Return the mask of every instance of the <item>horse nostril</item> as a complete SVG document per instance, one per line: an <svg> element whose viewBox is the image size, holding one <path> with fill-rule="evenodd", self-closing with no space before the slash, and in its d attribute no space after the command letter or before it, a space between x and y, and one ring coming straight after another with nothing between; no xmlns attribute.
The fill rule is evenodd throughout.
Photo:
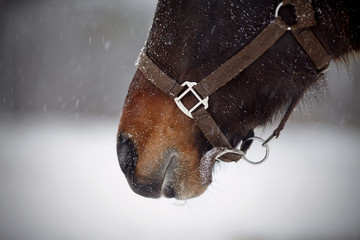
<svg viewBox="0 0 360 240"><path fill-rule="evenodd" d="M120 166L121 170L126 174L133 172L137 162L137 154L134 143L130 138L121 133L119 133L117 141L117 151L118 159Z"/></svg>

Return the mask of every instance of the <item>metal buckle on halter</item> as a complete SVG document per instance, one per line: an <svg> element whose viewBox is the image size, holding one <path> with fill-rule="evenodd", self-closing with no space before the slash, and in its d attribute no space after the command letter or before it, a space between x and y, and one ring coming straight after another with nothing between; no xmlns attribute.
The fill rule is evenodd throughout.
<svg viewBox="0 0 360 240"><path fill-rule="evenodd" d="M192 116L192 112L196 110L200 105L203 105L206 110L208 107L208 101L209 97L202 99L199 95L194 89L193 87L198 84L195 82L191 82L185 81L181 86L185 87L186 86L187 88L181 95L173 99L181 111L186 115L191 118L193 118ZM187 109L183 103L182 103L181 99L189 93L190 92L195 96L198 101L191 109Z"/></svg>

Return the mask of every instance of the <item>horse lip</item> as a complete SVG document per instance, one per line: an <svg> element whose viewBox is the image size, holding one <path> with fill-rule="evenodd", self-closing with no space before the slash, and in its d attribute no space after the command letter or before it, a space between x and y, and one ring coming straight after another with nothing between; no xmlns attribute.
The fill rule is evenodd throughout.
<svg viewBox="0 0 360 240"><path fill-rule="evenodd" d="M167 165L165 165L163 175L161 186L161 190L160 191L162 195L168 198L170 198L175 197L176 193L174 189L175 181L174 176L175 178L175 171L178 167L178 165L179 153L175 150L169 150L164 153L164 162L167 162Z"/></svg>
<svg viewBox="0 0 360 240"><path fill-rule="evenodd" d="M175 187L175 174L174 170L178 168L179 164L179 152L174 149L167 149L163 154L162 158L160 159L161 163L154 178L144 178L140 177L140 179L135 176L133 171L127 172L126 177L132 190L136 193L145 197L154 198L158 198L162 196L169 198L176 198L177 194ZM139 180L142 178L141 182Z"/></svg>

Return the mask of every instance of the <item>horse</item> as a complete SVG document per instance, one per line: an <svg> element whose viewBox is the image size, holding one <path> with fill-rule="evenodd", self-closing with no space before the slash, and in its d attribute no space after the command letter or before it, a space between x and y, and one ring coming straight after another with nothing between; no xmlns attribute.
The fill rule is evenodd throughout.
<svg viewBox="0 0 360 240"><path fill-rule="evenodd" d="M280 120L280 124L266 142L260 139L265 147L269 140L278 136L294 109L307 92L322 89L326 83L324 73L330 61L343 61L360 50L360 7L357 0L285 0L281 2L276 0L243 1L225 0L159 0L147 41L140 55L138 67L130 84L121 116L117 134L117 153L120 166L132 190L136 193L148 198L158 198L162 196L167 198L184 199L194 198L202 194L212 182L212 171L215 161L236 161L245 156L246 151L255 139L253 129L263 127ZM201 96L200 85L209 76L213 76L208 85L219 85L206 99ZM204 114L199 117L200 109Z"/></svg>

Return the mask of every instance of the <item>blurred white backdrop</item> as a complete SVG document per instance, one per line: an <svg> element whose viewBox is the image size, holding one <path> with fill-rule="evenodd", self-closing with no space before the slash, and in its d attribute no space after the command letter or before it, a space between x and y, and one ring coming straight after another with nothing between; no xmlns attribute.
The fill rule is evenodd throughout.
<svg viewBox="0 0 360 240"><path fill-rule="evenodd" d="M304 105L301 111L297 111L279 139L271 143L271 156L263 165L253 166L243 162L217 166L213 183L205 194L198 198L184 202L165 199L147 199L134 194L128 186L118 165L115 147L116 130L123 102L135 68L134 63L148 33L156 4L156 0L105 0L101 1L89 0L0 0L0 239L170 239L360 239L360 148L360 112L359 103L360 74L359 61L351 61L348 68L333 63L328 74L329 87L327 97L309 107ZM257 134L265 136L270 132L270 128Z"/></svg>

